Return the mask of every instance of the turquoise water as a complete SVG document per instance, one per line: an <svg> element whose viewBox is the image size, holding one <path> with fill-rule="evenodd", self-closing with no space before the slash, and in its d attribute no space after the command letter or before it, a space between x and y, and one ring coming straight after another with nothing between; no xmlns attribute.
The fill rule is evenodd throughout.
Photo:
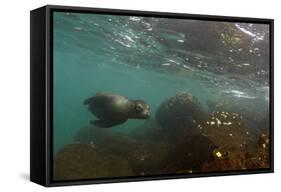
<svg viewBox="0 0 281 192"><path fill-rule="evenodd" d="M269 44L266 41L268 33L268 27L261 25L231 24L239 33L244 35L240 38L247 39L246 44L240 43L233 39L228 42L226 37L217 44L218 37L222 37L220 30L217 38L204 35L215 30L202 30L207 22L201 21L186 21L171 19L151 18L86 14L55 12L54 17L54 131L54 153L58 152L63 146L73 143L73 137L81 128L90 126L89 121L95 118L83 103L83 101L99 92L108 92L126 96L131 99L141 99L147 102L151 108L152 117L154 117L157 109L163 101L179 92L189 92L199 100L206 112L210 110L206 104L208 100L220 101L226 98L245 108L253 107L253 111L265 111L261 113L266 117L268 110L269 89L268 80L268 55L261 55L260 51ZM129 119L130 121L109 129L113 132L130 133L136 127L143 124L144 120ZM219 27L226 23L208 22ZM224 36L230 35L226 31Z"/></svg>

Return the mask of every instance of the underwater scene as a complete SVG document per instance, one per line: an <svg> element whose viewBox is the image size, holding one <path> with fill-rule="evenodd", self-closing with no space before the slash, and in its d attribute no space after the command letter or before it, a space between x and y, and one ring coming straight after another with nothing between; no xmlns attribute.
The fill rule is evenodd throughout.
<svg viewBox="0 0 281 192"><path fill-rule="evenodd" d="M53 11L53 165L53 181L115 178L137 176L152 176L205 173L225 171L237 171L270 168L270 126L269 103L270 71L269 24L242 23L200 20L99 14Z"/></svg>

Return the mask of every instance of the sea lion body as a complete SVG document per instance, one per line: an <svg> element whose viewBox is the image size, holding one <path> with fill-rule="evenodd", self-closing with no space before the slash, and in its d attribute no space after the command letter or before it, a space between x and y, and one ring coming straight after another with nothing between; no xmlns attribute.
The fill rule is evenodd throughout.
<svg viewBox="0 0 281 192"><path fill-rule="evenodd" d="M149 105L144 102L145 101L139 100L131 100L124 96L114 94L104 93L97 93L96 95L88 99L83 104L88 105L88 109L100 120L91 121L91 123L99 127L108 128L126 122L129 118L136 119L146 119L150 116L149 109Z"/></svg>

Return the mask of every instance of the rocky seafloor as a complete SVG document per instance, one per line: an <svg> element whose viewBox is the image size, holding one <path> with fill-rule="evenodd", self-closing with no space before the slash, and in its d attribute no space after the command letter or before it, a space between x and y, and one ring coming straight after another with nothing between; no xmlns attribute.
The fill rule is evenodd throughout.
<svg viewBox="0 0 281 192"><path fill-rule="evenodd" d="M89 126L81 128L76 134L73 139L73 144L65 145L59 152L54 155L54 173L53 177L55 181L122 177L135 176L201 173L223 171L235 171L270 168L270 143L269 126L268 122L263 120L269 115L264 112L264 117L258 111L240 108L234 108L233 105L225 101L218 103L209 102L209 110L205 110L199 100L190 93L181 92L164 101L158 108L155 115L155 119L152 118L146 121L141 125L132 129L131 133L116 133L111 131L111 129L105 129ZM248 123L254 121L253 117L259 117L259 126L264 127L259 129L253 127L254 123Z"/></svg>

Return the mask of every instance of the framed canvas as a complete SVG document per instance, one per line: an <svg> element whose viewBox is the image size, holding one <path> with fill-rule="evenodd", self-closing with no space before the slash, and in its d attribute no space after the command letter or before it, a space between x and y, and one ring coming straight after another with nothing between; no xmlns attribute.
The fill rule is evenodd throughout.
<svg viewBox="0 0 281 192"><path fill-rule="evenodd" d="M49 5L31 11L31 137L30 175L31 181L46 186L52 186L116 182L231 175L273 172L273 19L266 19L170 13L57 6Z"/></svg>

